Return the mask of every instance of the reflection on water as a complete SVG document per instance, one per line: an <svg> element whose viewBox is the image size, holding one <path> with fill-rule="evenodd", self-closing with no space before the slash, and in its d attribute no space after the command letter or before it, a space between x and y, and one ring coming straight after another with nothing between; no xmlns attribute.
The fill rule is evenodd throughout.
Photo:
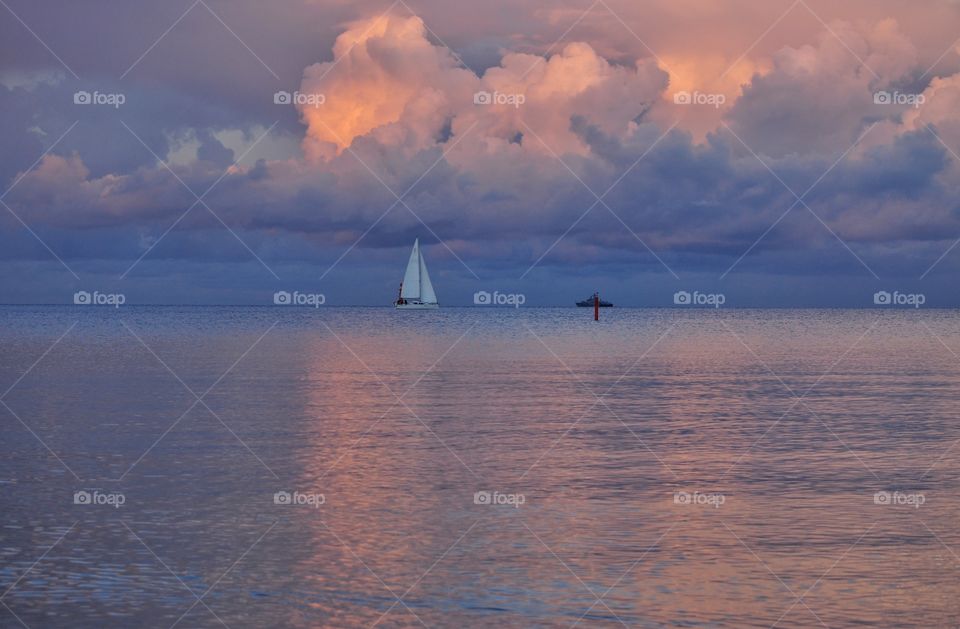
<svg viewBox="0 0 960 629"><path fill-rule="evenodd" d="M396 312L388 309L104 308L0 308L0 389L5 390L0 451L0 626L142 626L413 626L812 626L954 626L960 623L960 528L957 519L960 345L960 317L951 311L607 311L597 324L582 310L446 309L436 312ZM73 504L77 490L93 496L123 495L124 505ZM324 504L274 504L277 491L294 503L319 496Z"/></svg>

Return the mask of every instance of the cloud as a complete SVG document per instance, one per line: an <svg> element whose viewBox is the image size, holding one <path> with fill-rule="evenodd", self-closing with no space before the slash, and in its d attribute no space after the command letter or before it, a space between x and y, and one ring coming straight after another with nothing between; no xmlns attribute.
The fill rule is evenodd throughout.
<svg viewBox="0 0 960 629"><path fill-rule="evenodd" d="M68 110L84 117L74 134L26 175L6 200L31 224L53 230L84 232L71 251L78 257L128 256L162 234L196 201L180 182L199 193L217 184L205 199L216 216L199 207L180 223L155 254L202 260L237 254L229 246L206 245L210 230L222 230L221 219L266 257L312 259L322 251L344 251L363 235L357 250L373 251L409 242L415 235L440 239L477 264L527 266L549 249L543 263L574 265L613 260L656 264L646 245L678 262L722 259L724 268L758 240L796 200L751 152L754 151L799 194L829 171L806 201L846 242L867 246L925 243L960 228L952 199L960 179L956 162L929 129L960 152L960 75L921 77L935 59L913 44L897 21L882 18L873 22L833 21L812 43L780 47L768 59L748 60L740 94L733 94L720 115L752 150L745 149L723 126L692 133L681 121L689 111L667 97L681 83L650 53L606 56L604 40L559 42L549 52L502 50L496 64L474 71L433 37L420 17L392 15L349 21L331 44L332 59L306 64L298 88L300 94L324 96L294 109L267 103L276 85L262 93L269 116L226 98L197 100L177 90L135 83L123 111ZM0 89L0 98L10 105L14 145L22 163L66 126L71 85L39 80ZM802 206L794 215L807 216L807 224L784 223L754 248L759 255L781 254L789 266L835 240ZM301 121L298 153L253 153L239 165L231 167L275 117L297 112ZM919 89L927 102L919 109L875 105L876 89ZM262 145L288 146L295 136L281 124ZM121 119L167 162L175 176L121 126ZM839 163L834 162L875 122L877 127ZM475 102L475 95L486 91L506 98L491 103ZM42 141L27 128L43 127L47 138Z"/></svg>
<svg viewBox="0 0 960 629"><path fill-rule="evenodd" d="M508 141L526 131L522 120L536 121L536 132L552 151L563 153L584 148L569 128L572 116L582 116L610 133L627 133L630 124L645 113L667 84L669 76L651 60L639 60L635 68L613 65L586 43L569 43L549 58L515 52L504 55L499 66L487 69L481 78L459 64L457 57L447 48L430 43L421 18L381 17L355 23L336 40L333 61L308 66L299 91L304 94L323 94L323 106L301 105L298 109L307 128L303 151L310 158L327 158L346 149L356 138L368 135L381 143L421 150L435 144L444 127L453 119L460 128L477 125L479 136ZM479 92L503 95L503 101L477 107L473 96Z"/></svg>
<svg viewBox="0 0 960 629"><path fill-rule="evenodd" d="M466 98L474 78L470 71L457 67L457 60L446 48L432 45L426 38L422 20L417 17L402 18L387 16L355 23L337 38L333 48L335 60L308 66L299 90L305 94L322 94L325 102L320 106L303 105L298 108L307 128L303 151L311 159L331 157L331 150L341 152L358 137L373 133L387 143L408 142L419 148L429 143L452 112L457 97Z"/></svg>
<svg viewBox="0 0 960 629"><path fill-rule="evenodd" d="M874 93L905 81L912 71L920 74L916 50L905 38L892 20L883 20L864 31L846 23L837 23L820 34L818 44L784 48L774 55L772 70L754 76L728 114L730 124L740 137L754 150L770 156L817 153L841 153L849 148L873 119L882 117L890 111L874 105Z"/></svg>

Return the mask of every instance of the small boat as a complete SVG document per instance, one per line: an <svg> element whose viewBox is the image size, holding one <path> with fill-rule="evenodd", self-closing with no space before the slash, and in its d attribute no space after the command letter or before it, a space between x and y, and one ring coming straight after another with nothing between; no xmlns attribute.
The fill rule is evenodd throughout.
<svg viewBox="0 0 960 629"><path fill-rule="evenodd" d="M437 309L439 305L419 245L419 240L415 239L413 247L395 305L399 309Z"/></svg>
<svg viewBox="0 0 960 629"><path fill-rule="evenodd" d="M598 293L593 293L595 294L584 300L576 302L577 307L593 307L595 304L595 298L599 298ZM599 307L613 307L613 303L599 299Z"/></svg>

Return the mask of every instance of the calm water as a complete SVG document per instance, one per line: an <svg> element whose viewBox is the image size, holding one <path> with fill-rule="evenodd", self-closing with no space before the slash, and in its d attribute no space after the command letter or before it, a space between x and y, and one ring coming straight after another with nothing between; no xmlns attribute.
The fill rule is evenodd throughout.
<svg viewBox="0 0 960 629"><path fill-rule="evenodd" d="M0 307L0 393L0 427L0 626L57 627L230 627L409 626L585 627L956 626L960 623L960 446L950 448L960 436L960 314L953 311L753 311L609 310L596 325L586 310L443 309L438 312L396 312L389 309ZM275 504L276 491L304 504Z"/></svg>

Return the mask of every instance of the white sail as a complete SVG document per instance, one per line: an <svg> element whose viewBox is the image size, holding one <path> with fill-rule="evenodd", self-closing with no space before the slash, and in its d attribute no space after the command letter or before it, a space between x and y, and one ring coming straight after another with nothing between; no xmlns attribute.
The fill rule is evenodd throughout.
<svg viewBox="0 0 960 629"><path fill-rule="evenodd" d="M414 243L405 273L399 297L395 303L396 308L413 309L434 309L439 307L438 301L432 285L419 244L418 238Z"/></svg>
<svg viewBox="0 0 960 629"><path fill-rule="evenodd" d="M419 257L420 291L420 297L422 302L429 304L433 304L438 303L422 254Z"/></svg>
<svg viewBox="0 0 960 629"><path fill-rule="evenodd" d="M419 300L421 296L421 286L420 277L422 265L418 239L416 239L408 263L403 280L401 295L402 299L413 300ZM433 295L433 290L431 285L429 294ZM427 279L428 284L430 279ZM435 295L433 299L435 302Z"/></svg>

